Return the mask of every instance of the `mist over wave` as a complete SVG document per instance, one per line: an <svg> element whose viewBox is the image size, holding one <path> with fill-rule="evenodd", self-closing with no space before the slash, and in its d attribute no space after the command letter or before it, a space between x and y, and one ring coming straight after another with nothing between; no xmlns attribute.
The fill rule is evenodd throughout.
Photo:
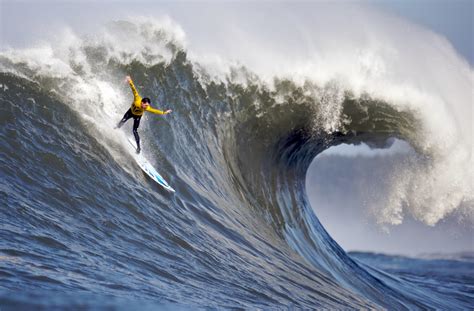
<svg viewBox="0 0 474 311"><path fill-rule="evenodd" d="M463 210L472 222L473 197L471 84L472 70L441 37L400 21L387 25L376 12L359 12L346 26L331 27L323 36L319 31L304 34L304 56L299 42L279 53L275 47L268 56L265 40L243 30L239 31L248 49L237 49L237 54L204 54L201 46L194 51L181 26L167 16L152 22L114 21L84 39L65 28L59 44L48 44L23 50L10 50L0 53L2 164L2 196L4 200L0 270L6 279L2 286L6 291L39 293L67 289L66 297L77 292L121 299L150 300L188 306L271 308L282 306L308 308L408 308L469 306L472 300L466 287L445 295L442 289L450 284L436 283L434 289L354 262L327 234L306 200L305 174L314 157L334 144L366 142L369 146L383 146L388 138L397 137L408 142L417 153L401 171L394 172L390 199L380 209L381 223L397 224L406 212L432 226L455 210ZM130 104L131 95L122 78L131 73L141 94L147 94L158 108L173 108L173 114L165 118L145 117L140 128L145 154L178 192L170 196L149 182L131 161L125 141L130 129L112 130ZM316 23L330 23L326 18L305 18L300 25L303 29L320 29ZM364 19L365 29L344 34L343 30ZM400 44L401 37L418 52L407 51ZM24 296L13 296L10 303L24 302ZM105 304L101 299L91 301L91 306ZM47 297L38 303L51 304Z"/></svg>

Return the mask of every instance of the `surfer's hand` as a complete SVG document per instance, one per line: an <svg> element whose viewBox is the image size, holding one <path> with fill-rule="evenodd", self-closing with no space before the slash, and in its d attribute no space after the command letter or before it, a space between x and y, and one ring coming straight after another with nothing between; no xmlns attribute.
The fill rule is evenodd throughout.
<svg viewBox="0 0 474 311"><path fill-rule="evenodd" d="M167 112L166 110L164 114L168 114L172 112L172 110L167 110Z"/></svg>
<svg viewBox="0 0 474 311"><path fill-rule="evenodd" d="M126 76L126 82L130 83L131 79L131 77L130 76Z"/></svg>

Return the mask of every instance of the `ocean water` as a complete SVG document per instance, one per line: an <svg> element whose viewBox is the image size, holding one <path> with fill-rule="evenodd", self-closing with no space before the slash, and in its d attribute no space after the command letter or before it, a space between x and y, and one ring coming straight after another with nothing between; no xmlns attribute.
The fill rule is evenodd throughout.
<svg viewBox="0 0 474 311"><path fill-rule="evenodd" d="M363 79L341 82L339 72L330 79L282 75L271 79L243 65L224 65L219 74L186 48L173 24L143 24L127 21L110 22L105 29L106 36L83 38L68 34L62 45L3 51L0 55L0 134L1 138L0 225L0 310L63 309L67 308L164 309L471 309L474 303L472 254L450 258L410 258L364 253L346 253L327 233L306 198L305 175L313 158L333 145L363 142L380 147L390 138L401 138L412 145L420 157L409 167L412 174L401 176L394 196L386 205L388 219L397 219L397 207L402 203L423 221L432 225L457 208L472 208L472 182L470 134L460 134L470 121L465 113L470 92L466 79L472 70L454 54L447 54L452 66L458 66L454 98L445 97L454 87L449 83L438 89L395 78L381 83L380 71L368 80L371 70L380 69L380 59L374 64L360 53ZM140 93L153 99L153 107L174 109L168 116L145 115L140 126L143 153L177 192L169 193L147 178L132 159L126 140L131 134L131 120L120 130L113 129L133 99L123 77L131 74ZM123 44L123 38L135 42L147 42L140 51ZM347 68L348 76L354 76L353 68ZM432 130L441 124L443 131Z"/></svg>

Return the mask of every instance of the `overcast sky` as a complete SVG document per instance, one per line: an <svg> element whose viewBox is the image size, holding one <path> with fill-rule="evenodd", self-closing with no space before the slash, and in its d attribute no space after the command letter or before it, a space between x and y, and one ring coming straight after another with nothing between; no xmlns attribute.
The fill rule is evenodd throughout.
<svg viewBox="0 0 474 311"><path fill-rule="evenodd" d="M205 2L195 1L149 1L145 2L137 1L50 1L37 1L0 0L1 22L0 28L2 48L6 46L23 47L50 37L64 25L71 25L77 32L87 33L93 32L94 28L108 20L122 18L133 14L140 15L168 14L182 24L188 34L193 32L192 19L196 20L204 11L200 8L227 7L232 10L239 7L255 5L255 2L231 1L222 2L210 1ZM361 4L368 5L401 17L428 28L446 37L461 55L470 62L471 66L474 62L473 23L473 0L410 0L378 1L362 1ZM263 5L271 6L273 2L263 2ZM347 1L352 5L357 5L357 1ZM286 6L291 7L291 2L287 2Z"/></svg>
<svg viewBox="0 0 474 311"><path fill-rule="evenodd" d="M453 45L458 52L473 65L474 61L474 28L473 24L474 12L474 1L470 0L398 0L394 1L375 1L371 2L373 6L401 17L423 26L447 38Z"/></svg>

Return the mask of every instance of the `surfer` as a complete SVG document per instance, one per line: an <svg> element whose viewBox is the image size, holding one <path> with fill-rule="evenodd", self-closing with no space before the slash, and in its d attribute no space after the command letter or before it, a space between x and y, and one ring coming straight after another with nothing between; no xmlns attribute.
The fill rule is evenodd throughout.
<svg viewBox="0 0 474 311"><path fill-rule="evenodd" d="M138 93L130 76L127 76L126 79L130 86L134 96L134 99L131 107L125 114L120 122L118 123L117 128L120 128L125 122L131 118L134 118L133 131L137 146L136 150L137 154L141 152L140 143L140 139L138 133L138 129L140 122L140 120L143 115L145 111L157 114L164 115L169 114L173 110L160 111L162 110L155 109L150 106L150 99L146 97L142 98Z"/></svg>

